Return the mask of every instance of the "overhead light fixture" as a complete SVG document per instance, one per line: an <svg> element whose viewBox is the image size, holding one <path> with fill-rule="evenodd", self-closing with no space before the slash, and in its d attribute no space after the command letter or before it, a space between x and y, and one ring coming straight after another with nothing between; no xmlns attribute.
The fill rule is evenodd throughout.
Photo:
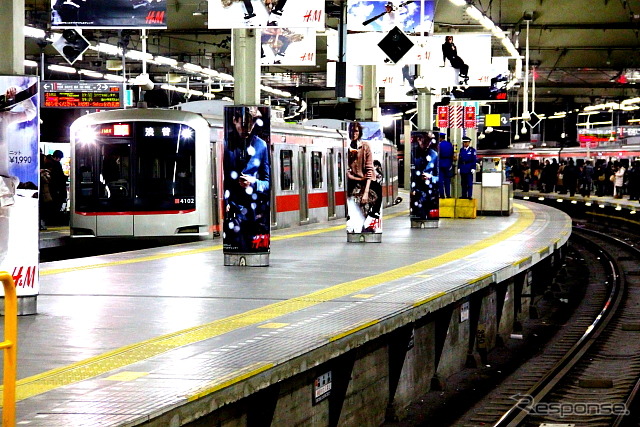
<svg viewBox="0 0 640 427"><path fill-rule="evenodd" d="M172 67L176 67L178 65L178 61L172 58L165 57L161 56L157 56L153 59L158 63L164 65L168 65Z"/></svg>
<svg viewBox="0 0 640 427"><path fill-rule="evenodd" d="M76 69L72 67L64 66L54 64L48 66L48 69L52 71L56 71L63 72L71 74L75 74L77 71Z"/></svg>
<svg viewBox="0 0 640 427"><path fill-rule="evenodd" d="M200 72L202 71L202 67L198 65L190 63L184 63L182 67L184 69L188 71L196 72Z"/></svg>
<svg viewBox="0 0 640 427"><path fill-rule="evenodd" d="M182 76L178 74L174 73L168 73L167 75L167 79L166 79L168 83L178 83L182 81Z"/></svg>
<svg viewBox="0 0 640 427"><path fill-rule="evenodd" d="M36 61L30 60L24 60L24 66L29 67L38 67L38 63Z"/></svg>
<svg viewBox="0 0 640 427"><path fill-rule="evenodd" d="M106 63L106 69L112 71L119 71L123 69L123 66L122 61L118 60L107 60Z"/></svg>
<svg viewBox="0 0 640 427"><path fill-rule="evenodd" d="M95 71L84 69L80 69L82 70L78 70L78 72L79 74L91 77L99 78L103 78L103 74Z"/></svg>

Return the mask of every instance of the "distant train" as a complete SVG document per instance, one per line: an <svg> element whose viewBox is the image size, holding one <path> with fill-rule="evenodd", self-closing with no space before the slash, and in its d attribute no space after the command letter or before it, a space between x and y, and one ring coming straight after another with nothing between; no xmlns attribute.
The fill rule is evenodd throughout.
<svg viewBox="0 0 640 427"><path fill-rule="evenodd" d="M71 154L70 229L72 237L134 237L189 236L212 237L220 232L223 213L222 163L224 150L224 131L222 115L211 115L199 107L189 111L188 102L179 110L157 109L133 109L108 111L85 115L71 125ZM336 130L282 123L271 122L271 227L276 229L346 218L346 165L347 133ZM375 148L382 156L384 206L392 206L398 195L397 150L391 142L385 140Z"/></svg>

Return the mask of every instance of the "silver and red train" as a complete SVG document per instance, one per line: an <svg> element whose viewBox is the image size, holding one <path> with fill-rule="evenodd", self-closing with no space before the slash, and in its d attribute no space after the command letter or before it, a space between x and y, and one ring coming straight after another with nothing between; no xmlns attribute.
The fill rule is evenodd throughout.
<svg viewBox="0 0 640 427"><path fill-rule="evenodd" d="M223 219L222 165L224 149L223 115L209 114L196 107L190 112L187 102L181 109L131 109L100 112L87 115L76 120L71 127L70 229L72 237L142 237L187 236L212 237L220 232ZM346 218L346 155L347 133L339 130L271 122L271 227L277 229L312 223L319 223ZM385 140L376 148L382 151L383 185L383 206L392 205L398 196L397 149L391 142Z"/></svg>

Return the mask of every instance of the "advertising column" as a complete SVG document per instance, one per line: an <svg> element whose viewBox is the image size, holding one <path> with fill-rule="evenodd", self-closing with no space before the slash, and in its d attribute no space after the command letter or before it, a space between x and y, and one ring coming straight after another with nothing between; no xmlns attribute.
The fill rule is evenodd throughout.
<svg viewBox="0 0 640 427"><path fill-rule="evenodd" d="M439 168L438 161L438 141L433 131L417 131L411 133L411 178L410 201L410 216L412 228L437 228L439 224L439 205L438 172Z"/></svg>
<svg viewBox="0 0 640 427"><path fill-rule="evenodd" d="M270 151L270 108L262 106L226 106L224 112L225 138L223 172L224 210L223 243L224 265L269 266L270 238L270 211L271 189Z"/></svg>
<svg viewBox="0 0 640 427"><path fill-rule="evenodd" d="M382 170L383 146L384 136L381 124L377 122L350 122L349 129L347 183L347 242L382 242L382 183L383 179Z"/></svg>
<svg viewBox="0 0 640 427"><path fill-rule="evenodd" d="M31 76L0 76L0 271L5 271L12 275L16 288L18 299L18 314L35 314L37 310L37 296L39 292L38 269L39 232L38 207L39 162L38 145L39 134L38 103L37 91L38 78Z"/></svg>

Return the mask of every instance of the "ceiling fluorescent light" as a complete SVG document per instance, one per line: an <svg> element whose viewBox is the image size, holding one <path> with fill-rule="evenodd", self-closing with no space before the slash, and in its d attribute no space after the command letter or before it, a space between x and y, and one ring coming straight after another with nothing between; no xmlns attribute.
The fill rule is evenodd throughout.
<svg viewBox="0 0 640 427"><path fill-rule="evenodd" d="M125 56L128 58L135 60L143 61L147 60L151 60L153 59L153 55L149 53L144 52L135 50L127 50Z"/></svg>
<svg viewBox="0 0 640 427"><path fill-rule="evenodd" d="M29 67L38 67L38 63L36 61L30 60L24 60L24 66Z"/></svg>
<svg viewBox="0 0 640 427"><path fill-rule="evenodd" d="M83 69L82 69L78 71L79 74L84 75L91 77L99 78L103 78L103 74L95 71Z"/></svg>
<svg viewBox="0 0 640 427"><path fill-rule="evenodd" d="M466 0L450 0L451 3L457 6L463 6L467 4Z"/></svg>
<svg viewBox="0 0 640 427"><path fill-rule="evenodd" d="M24 36L27 37L36 38L40 38L44 39L46 35L46 33L44 30L33 27L28 26L24 26Z"/></svg>
<svg viewBox="0 0 640 427"><path fill-rule="evenodd" d="M202 67L198 65L189 63L184 63L182 66L182 68L188 71L197 72L202 72Z"/></svg>
<svg viewBox="0 0 640 427"><path fill-rule="evenodd" d="M48 66L48 69L52 71L56 71L63 72L71 74L75 74L77 71L76 69L72 67L64 66L54 64Z"/></svg>
<svg viewBox="0 0 640 427"><path fill-rule="evenodd" d="M112 55L117 56L121 56L122 54L122 49L117 46L106 43L98 43L95 47L96 50L103 53Z"/></svg>
<svg viewBox="0 0 640 427"><path fill-rule="evenodd" d="M125 78L121 76L118 75L108 74L103 75L104 79L117 82L124 82L125 80Z"/></svg>
<svg viewBox="0 0 640 427"><path fill-rule="evenodd" d="M178 63L178 61L172 58L165 57L161 56L157 56L153 58L155 59L154 60L160 64L172 66L170 67L177 67Z"/></svg>

